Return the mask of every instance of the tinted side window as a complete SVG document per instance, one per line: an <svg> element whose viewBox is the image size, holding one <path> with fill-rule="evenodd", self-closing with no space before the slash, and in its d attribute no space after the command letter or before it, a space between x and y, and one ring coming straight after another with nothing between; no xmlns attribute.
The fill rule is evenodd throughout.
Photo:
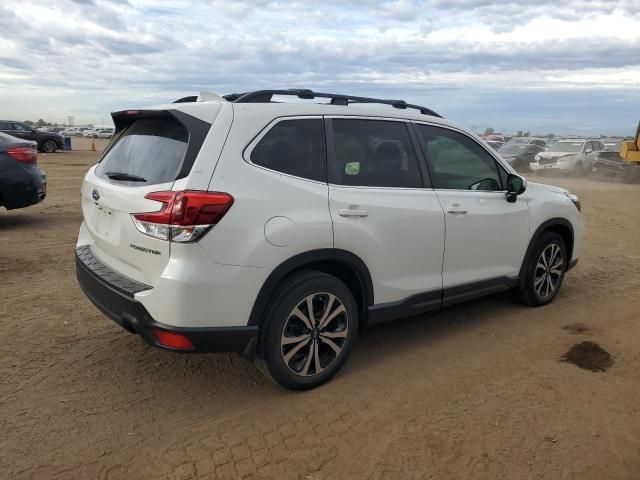
<svg viewBox="0 0 640 480"><path fill-rule="evenodd" d="M329 183L344 185L380 187L417 188L424 186L414 149L405 123L373 120L347 119L333 119L333 125L335 140L335 162L329 166Z"/></svg>
<svg viewBox="0 0 640 480"><path fill-rule="evenodd" d="M476 142L461 133L438 127L423 125L417 125L418 131L426 146L428 159L431 163L433 170L432 184L434 188L468 190L503 190L495 159Z"/></svg>
<svg viewBox="0 0 640 480"><path fill-rule="evenodd" d="M323 125L321 119L298 119L281 121L272 127L254 148L251 154L251 161L255 164L280 172L317 181L326 181Z"/></svg>
<svg viewBox="0 0 640 480"><path fill-rule="evenodd" d="M13 129L17 131L23 131L28 132L32 130L24 124L17 123L13 123Z"/></svg>
<svg viewBox="0 0 640 480"><path fill-rule="evenodd" d="M0 122L0 130L13 130L12 126L10 123L6 122Z"/></svg>

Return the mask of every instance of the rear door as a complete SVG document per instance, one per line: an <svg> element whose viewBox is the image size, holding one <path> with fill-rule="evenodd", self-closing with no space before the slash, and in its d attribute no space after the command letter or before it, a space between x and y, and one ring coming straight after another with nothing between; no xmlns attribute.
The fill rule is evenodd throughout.
<svg viewBox="0 0 640 480"><path fill-rule="evenodd" d="M115 118L117 131L96 166L90 169L85 178L81 192L81 202L86 228L93 242L92 249L94 254L110 267L124 275L143 283L153 286L169 260L170 242L152 237L137 230L132 217L133 213L152 212L160 210L164 204L144 198L147 193L172 190L175 181L188 175L210 125L194 117L177 112L135 112L131 115Z"/></svg>
<svg viewBox="0 0 640 480"><path fill-rule="evenodd" d="M529 210L524 194L514 203L507 202L505 196L506 171L487 150L472 138L464 133L440 126L416 124L417 133L428 161L432 184L445 210L446 234L443 273L444 303L452 303L459 294L461 298L474 289L485 288L479 282L494 282L498 285L508 278L517 276L528 244L529 232ZM463 285L470 288L465 294Z"/></svg>
<svg viewBox="0 0 640 480"><path fill-rule="evenodd" d="M332 117L327 120L329 200L330 211L334 229L334 246L352 252L361 258L370 270L373 282L375 304L406 301L417 294L421 294L420 306L422 311L440 307L442 280L441 274L444 242L444 214L435 192L428 185L428 179L415 148L414 134L406 121Z"/></svg>

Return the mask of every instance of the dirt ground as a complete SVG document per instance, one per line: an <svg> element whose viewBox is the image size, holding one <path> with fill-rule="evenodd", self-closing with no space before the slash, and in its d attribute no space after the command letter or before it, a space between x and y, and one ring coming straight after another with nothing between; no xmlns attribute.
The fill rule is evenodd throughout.
<svg viewBox="0 0 640 480"><path fill-rule="evenodd" d="M520 306L502 294L453 308L434 316L413 318L373 328L361 336L346 367L328 384L311 392L293 393L274 386L257 373L250 359L230 354L180 355L154 349L108 320L84 297L75 281L73 251L81 216L78 194L83 174L96 158L94 152L77 150L38 157L48 175L49 195L43 203L26 209L0 213L0 478L77 479L297 478L302 479L639 479L640 471L640 185L546 177L545 181L567 187L581 196L587 230L583 255L553 304L536 309ZM571 347L591 341L611 356L602 371L588 371L565 360ZM75 148L87 147L87 140L75 139Z"/></svg>

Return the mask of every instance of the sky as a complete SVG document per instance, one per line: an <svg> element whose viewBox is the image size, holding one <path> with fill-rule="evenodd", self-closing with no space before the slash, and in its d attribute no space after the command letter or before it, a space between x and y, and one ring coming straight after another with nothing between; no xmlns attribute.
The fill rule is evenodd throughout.
<svg viewBox="0 0 640 480"><path fill-rule="evenodd" d="M0 3L0 119L62 121L72 114L76 123L110 124L109 112L169 102L204 90L222 94L268 88L302 88L363 96L397 98L429 107L445 117L482 133L487 126L510 134L520 129L538 133L632 135L640 118L640 0L435 0L425 1L403 0L316 1L224 0L207 1L163 0L7 0Z"/></svg>

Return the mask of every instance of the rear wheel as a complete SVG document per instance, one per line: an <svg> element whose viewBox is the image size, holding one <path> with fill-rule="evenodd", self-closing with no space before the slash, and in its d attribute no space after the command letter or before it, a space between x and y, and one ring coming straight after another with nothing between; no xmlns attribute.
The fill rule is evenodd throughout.
<svg viewBox="0 0 640 480"><path fill-rule="evenodd" d="M321 272L307 271L295 274L281 285L266 312L257 350L257 364L267 376L284 387L295 390L303 390L313 388L329 380L341 367L345 362L357 333L357 306L352 294L346 285L337 278Z"/></svg>
<svg viewBox="0 0 640 480"><path fill-rule="evenodd" d="M51 140L47 140L43 142L42 147L42 151L46 153L52 153L56 152L57 148L57 145L55 141Z"/></svg>
<svg viewBox="0 0 640 480"><path fill-rule="evenodd" d="M516 289L518 297L523 303L533 306L540 306L551 302L558 293L563 280L568 262L566 245L562 237L555 232L545 232L538 239L527 261L520 286Z"/></svg>

